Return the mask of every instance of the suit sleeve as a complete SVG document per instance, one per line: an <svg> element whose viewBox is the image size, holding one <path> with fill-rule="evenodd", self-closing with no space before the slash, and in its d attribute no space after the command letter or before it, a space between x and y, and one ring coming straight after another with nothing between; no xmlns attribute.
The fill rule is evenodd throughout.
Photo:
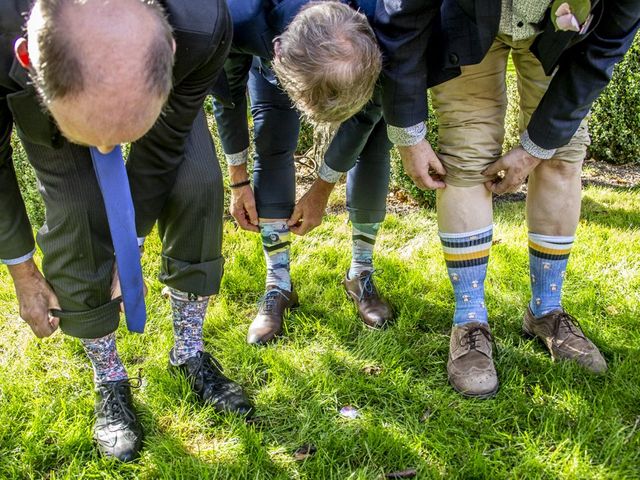
<svg viewBox="0 0 640 480"><path fill-rule="evenodd" d="M639 26L640 14L640 0L621 0L616 2L607 2L599 24L587 38L573 47L564 54L559 67L544 96L534 113L527 128L527 135L533 143L543 149L555 149L568 143L589 111L592 104L611 80L614 66L619 62L630 47Z"/></svg>
<svg viewBox="0 0 640 480"><path fill-rule="evenodd" d="M225 63L224 70L227 79L232 105L225 105L214 99L214 110L218 131L223 149L231 164L239 163L231 160L237 154L241 156L246 154L249 147L249 130L247 112L247 90L248 76L253 58L250 54L232 53Z"/></svg>
<svg viewBox="0 0 640 480"><path fill-rule="evenodd" d="M191 131L194 120L202 106L206 96L222 71L224 62L230 50L232 35L232 23L225 3L221 2L224 6L213 31L210 48L203 61L182 80L174 86L163 112L153 128L140 140L132 144L127 169L136 215L137 232L140 237L148 235L161 212L174 184L178 169L184 158L186 142Z"/></svg>
<svg viewBox="0 0 640 480"><path fill-rule="evenodd" d="M4 95L0 90L0 259L8 260L23 257L33 251L35 245L31 225L29 221L23 199L20 193L12 158L11 137L13 119Z"/></svg>
<svg viewBox="0 0 640 480"><path fill-rule="evenodd" d="M383 108L385 119L390 126L406 128L413 126L424 121L427 117L428 111L426 101L427 79L427 46L434 23L439 13L439 2L430 0L377 0L376 10L374 18L374 28L384 56L382 80L383 92Z"/></svg>

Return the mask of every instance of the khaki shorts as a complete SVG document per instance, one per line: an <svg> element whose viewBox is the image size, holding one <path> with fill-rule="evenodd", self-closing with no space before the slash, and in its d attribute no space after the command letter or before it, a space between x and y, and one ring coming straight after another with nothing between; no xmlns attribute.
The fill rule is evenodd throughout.
<svg viewBox="0 0 640 480"><path fill-rule="evenodd" d="M520 97L518 126L520 134L525 130L533 113L547 89L552 77L545 75L542 66L529 49L535 37L527 40L513 41L511 36L499 35L480 64L463 67L460 76L431 89L433 104L439 124L439 155L447 171L445 182L455 186L472 186L488 181L481 173L485 168L500 158L505 132L504 123L507 106L506 73L509 52L511 52L517 75L517 86ZM574 163L583 161L589 141L586 118L569 143L557 150L554 159Z"/></svg>

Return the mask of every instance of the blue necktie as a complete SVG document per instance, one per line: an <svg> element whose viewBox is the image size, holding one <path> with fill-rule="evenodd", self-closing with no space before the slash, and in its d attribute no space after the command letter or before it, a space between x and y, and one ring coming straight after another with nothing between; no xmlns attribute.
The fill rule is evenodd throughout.
<svg viewBox="0 0 640 480"><path fill-rule="evenodd" d="M96 147L90 148L94 168L105 206L110 231L115 252L128 330L134 332L143 333L146 320L146 312L144 300L143 283L139 249L137 242L135 222L135 214L125 164L119 144L109 154L101 154Z"/></svg>

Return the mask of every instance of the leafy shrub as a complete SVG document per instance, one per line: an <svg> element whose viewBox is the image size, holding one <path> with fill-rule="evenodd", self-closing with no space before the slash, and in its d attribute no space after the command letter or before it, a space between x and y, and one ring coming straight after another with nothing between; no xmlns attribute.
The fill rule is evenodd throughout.
<svg viewBox="0 0 640 480"><path fill-rule="evenodd" d="M590 155L598 159L617 164L628 163L640 164L640 35L638 35L624 60L616 66L612 80L593 106L589 124L592 143L589 149Z"/></svg>

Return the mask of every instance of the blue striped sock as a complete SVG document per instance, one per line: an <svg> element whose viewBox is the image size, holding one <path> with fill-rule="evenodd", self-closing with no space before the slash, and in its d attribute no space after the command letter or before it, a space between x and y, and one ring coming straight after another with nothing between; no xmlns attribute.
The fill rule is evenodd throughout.
<svg viewBox="0 0 640 480"><path fill-rule="evenodd" d="M455 298L455 311L453 321L455 325L473 322L489 323L485 304L484 283L486 276L490 248L492 243L493 226L491 225L482 229L470 232L460 233L439 233L450 278L453 287Z"/></svg>
<svg viewBox="0 0 640 480"><path fill-rule="evenodd" d="M535 317L540 317L554 310L561 308L561 298L563 282L565 277L568 260L573 243L575 237L551 236L529 233L529 246L530 274L532 297L530 303L531 311Z"/></svg>
<svg viewBox="0 0 640 480"><path fill-rule="evenodd" d="M275 286L284 291L291 291L290 262L290 231L285 221L280 221L266 222L260 221L261 234L267 269L266 286Z"/></svg>

